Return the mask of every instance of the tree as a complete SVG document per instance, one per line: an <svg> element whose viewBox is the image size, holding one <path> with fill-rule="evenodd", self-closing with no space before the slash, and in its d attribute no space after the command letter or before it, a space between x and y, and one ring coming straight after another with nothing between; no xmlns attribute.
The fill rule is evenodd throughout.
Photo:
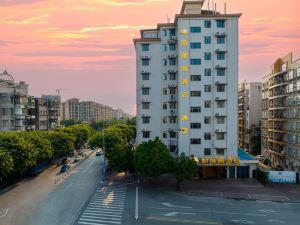
<svg viewBox="0 0 300 225"><path fill-rule="evenodd" d="M0 181L1 183L4 179L4 178L8 177L11 172L13 171L14 165L12 156L6 151L5 151L2 149L0 149Z"/></svg>
<svg viewBox="0 0 300 225"><path fill-rule="evenodd" d="M177 187L179 190L180 184L180 183L184 181L185 180L190 180L198 174L198 167L197 162L193 159L186 156L185 155L183 152L180 156L174 159L174 167L173 169L175 177L176 175L177 181Z"/></svg>
<svg viewBox="0 0 300 225"><path fill-rule="evenodd" d="M134 157L134 165L136 169L142 176L151 177L155 178L155 180L161 175L169 171L172 165L172 157L167 147L162 143L158 137L153 141L151 140L147 142L145 142L139 145L136 150Z"/></svg>
<svg viewBox="0 0 300 225"><path fill-rule="evenodd" d="M47 138L51 143L51 145L54 150L54 155L55 157L59 157L64 155L72 149L74 149L74 145L76 138L75 136L67 133L61 130L54 130L46 133L45 134Z"/></svg>
<svg viewBox="0 0 300 225"><path fill-rule="evenodd" d="M90 126L82 124L78 125L74 125L69 127L65 129L63 129L63 131L68 133L74 136L75 136L76 140L75 138L74 147L77 149L81 149L86 142L87 142L90 137L92 133L92 129Z"/></svg>
<svg viewBox="0 0 300 225"><path fill-rule="evenodd" d="M126 171L132 172L134 171L133 160L133 153L132 149L128 146L124 146L120 144L119 144L115 146L114 147L114 148L106 153L106 156L108 160L110 168L114 171L117 172L128 172Z"/></svg>
<svg viewBox="0 0 300 225"><path fill-rule="evenodd" d="M78 120L63 120L59 123L62 125L66 127L72 126L78 124L82 124L82 121Z"/></svg>

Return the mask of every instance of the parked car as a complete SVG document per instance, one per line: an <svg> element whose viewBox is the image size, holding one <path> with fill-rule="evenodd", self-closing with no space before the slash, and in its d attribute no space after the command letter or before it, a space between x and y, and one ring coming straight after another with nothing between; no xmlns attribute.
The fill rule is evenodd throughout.
<svg viewBox="0 0 300 225"><path fill-rule="evenodd" d="M70 158L69 157L65 157L65 159L64 157L61 163L62 164L66 164L70 162Z"/></svg>
<svg viewBox="0 0 300 225"><path fill-rule="evenodd" d="M68 164L64 164L61 168L61 173L66 172L70 167L70 165Z"/></svg>
<svg viewBox="0 0 300 225"><path fill-rule="evenodd" d="M96 156L101 156L102 154L102 153L99 149L96 153Z"/></svg>
<svg viewBox="0 0 300 225"><path fill-rule="evenodd" d="M262 155L257 155L256 158L257 160L262 161L264 160L264 156Z"/></svg>
<svg viewBox="0 0 300 225"><path fill-rule="evenodd" d="M81 156L77 156L74 158L74 162L79 162L81 160Z"/></svg>
<svg viewBox="0 0 300 225"><path fill-rule="evenodd" d="M79 156L84 157L86 156L86 153L85 152L81 152L80 151Z"/></svg>
<svg viewBox="0 0 300 225"><path fill-rule="evenodd" d="M263 164L269 166L271 163L272 162L268 159L264 159L263 162Z"/></svg>

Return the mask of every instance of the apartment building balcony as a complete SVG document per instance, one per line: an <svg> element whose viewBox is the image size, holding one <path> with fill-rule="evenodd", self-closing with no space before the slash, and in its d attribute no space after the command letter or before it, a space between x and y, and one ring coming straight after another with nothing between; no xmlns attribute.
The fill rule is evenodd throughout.
<svg viewBox="0 0 300 225"><path fill-rule="evenodd" d="M288 155L283 151L281 151L279 152L271 148L268 148L269 155L270 154L275 155L281 157L285 157Z"/></svg>
<svg viewBox="0 0 300 225"><path fill-rule="evenodd" d="M140 57L142 58L140 59L150 59L150 56L146 55L144 55Z"/></svg>
<svg viewBox="0 0 300 225"><path fill-rule="evenodd" d="M169 44L176 44L177 43L177 39L176 36L171 36L169 40L168 41Z"/></svg>
<svg viewBox="0 0 300 225"><path fill-rule="evenodd" d="M177 70L173 69L172 70L168 70L168 73L171 74L176 74L177 72Z"/></svg>
<svg viewBox="0 0 300 225"><path fill-rule="evenodd" d="M142 69L141 74L150 74L150 72L145 70L143 70Z"/></svg>
<svg viewBox="0 0 300 225"><path fill-rule="evenodd" d="M170 95L169 102L177 102L177 95Z"/></svg>
<svg viewBox="0 0 300 225"><path fill-rule="evenodd" d="M287 146L287 142L285 141L281 138L274 139L270 138L270 135L268 138L268 142L275 143L275 144Z"/></svg>
<svg viewBox="0 0 300 225"><path fill-rule="evenodd" d="M225 37L228 35L224 32L217 32L213 35L216 37Z"/></svg>
<svg viewBox="0 0 300 225"><path fill-rule="evenodd" d="M168 55L168 58L171 59L176 59L177 57L177 55L175 54L172 54Z"/></svg>
<svg viewBox="0 0 300 225"><path fill-rule="evenodd" d="M226 109L219 109L215 111L215 117L226 117L227 113L226 115Z"/></svg>

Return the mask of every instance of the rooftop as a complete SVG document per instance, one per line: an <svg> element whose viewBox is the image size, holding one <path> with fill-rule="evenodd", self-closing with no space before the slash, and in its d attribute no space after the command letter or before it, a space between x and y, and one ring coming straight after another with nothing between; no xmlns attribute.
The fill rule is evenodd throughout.
<svg viewBox="0 0 300 225"><path fill-rule="evenodd" d="M10 75L6 70L1 74L0 75L0 81L11 82L9 83L14 83L14 79L12 75Z"/></svg>

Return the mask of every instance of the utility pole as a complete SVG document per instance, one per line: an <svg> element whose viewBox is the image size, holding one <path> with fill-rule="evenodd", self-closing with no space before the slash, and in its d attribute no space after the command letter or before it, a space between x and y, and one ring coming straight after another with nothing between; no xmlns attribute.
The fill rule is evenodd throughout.
<svg viewBox="0 0 300 225"><path fill-rule="evenodd" d="M136 186L136 195L135 210L135 219L138 220L138 186Z"/></svg>

